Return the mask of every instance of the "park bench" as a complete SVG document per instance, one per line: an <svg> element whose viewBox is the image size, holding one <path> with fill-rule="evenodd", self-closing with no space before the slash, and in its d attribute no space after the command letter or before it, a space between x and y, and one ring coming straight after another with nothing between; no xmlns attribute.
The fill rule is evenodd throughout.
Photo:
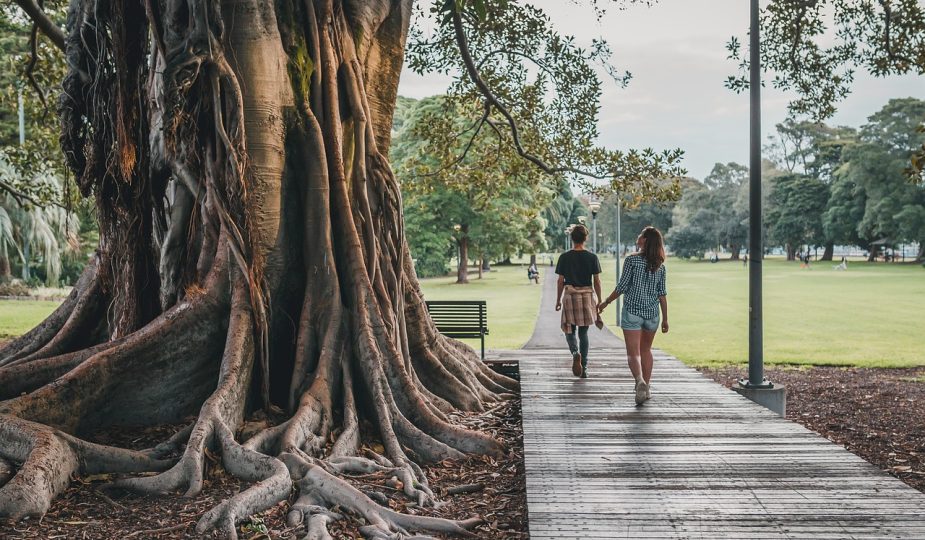
<svg viewBox="0 0 925 540"><path fill-rule="evenodd" d="M519 378L517 364L506 359L485 359L485 337L489 332L487 325L487 308L486 301L426 301L425 303L438 331L446 336L456 338L479 338L481 343L481 360L487 365L496 371L513 378Z"/></svg>
<svg viewBox="0 0 925 540"><path fill-rule="evenodd" d="M486 301L482 300L475 301L426 301L426 305L431 317L439 332L449 337L458 338L478 338L481 342L481 359L485 360L485 335L489 333L487 325L487 314Z"/></svg>

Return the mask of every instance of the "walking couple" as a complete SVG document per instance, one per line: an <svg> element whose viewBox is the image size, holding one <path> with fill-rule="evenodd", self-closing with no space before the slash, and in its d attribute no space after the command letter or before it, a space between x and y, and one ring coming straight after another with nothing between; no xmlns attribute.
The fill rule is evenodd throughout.
<svg viewBox="0 0 925 540"><path fill-rule="evenodd" d="M602 329L603 323L599 314L622 294L624 301L619 323L623 331L629 367L635 380L635 402L640 405L650 398L650 387L653 362L651 347L660 322L659 307L661 311L661 331L668 332L668 318L664 243L660 231L652 226L643 229L636 241L637 251L625 259L621 277L615 290L601 302L600 267L599 257L584 248L588 235L588 229L581 224L572 228L571 237L575 248L560 256L555 270L558 275L556 311L561 311L561 326L572 354L572 369L574 376L588 378L588 328L592 323Z"/></svg>

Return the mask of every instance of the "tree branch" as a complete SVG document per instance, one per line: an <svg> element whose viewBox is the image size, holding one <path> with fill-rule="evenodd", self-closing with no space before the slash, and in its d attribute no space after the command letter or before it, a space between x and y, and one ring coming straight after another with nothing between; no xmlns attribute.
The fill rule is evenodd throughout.
<svg viewBox="0 0 925 540"><path fill-rule="evenodd" d="M894 51L890 33L893 16L892 9L889 2L885 0L877 0L883 11L884 21L884 44L887 56L893 63L902 62L913 66L915 63L912 59L902 54L898 54Z"/></svg>
<svg viewBox="0 0 925 540"><path fill-rule="evenodd" d="M609 179L610 177L572 167L555 167L548 164L539 157L525 150L520 139L520 132L516 121L511 114L489 87L480 75L469 49L458 4L453 0L451 11L452 20L456 39L468 75L489 104L499 111L506 120L509 126L516 151L523 158L529 161L548 174L568 172L597 179Z"/></svg>
<svg viewBox="0 0 925 540"><path fill-rule="evenodd" d="M17 203L21 207L25 207L27 202L39 207L44 206L31 196L17 189L13 186L4 181L0 180L0 191L5 192L11 196Z"/></svg>
<svg viewBox="0 0 925 540"><path fill-rule="evenodd" d="M33 0L15 0L16 4L32 19L35 24L52 42L56 46L63 51L65 50L65 34L47 15L41 7Z"/></svg>

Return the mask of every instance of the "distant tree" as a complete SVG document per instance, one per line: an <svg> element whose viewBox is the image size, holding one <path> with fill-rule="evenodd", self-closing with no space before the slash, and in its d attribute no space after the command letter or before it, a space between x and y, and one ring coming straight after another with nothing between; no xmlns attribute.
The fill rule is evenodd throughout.
<svg viewBox="0 0 925 540"><path fill-rule="evenodd" d="M731 259L738 259L740 250L747 243L747 229L748 207L740 203L741 193L747 189L748 169L741 165L734 163L723 164L717 163L702 184L683 184L683 194L673 211L669 234L672 250L678 250L678 242L684 242L683 252L689 253L699 250L717 249L722 247L729 250Z"/></svg>
<svg viewBox="0 0 925 540"><path fill-rule="evenodd" d="M547 207L543 210L542 216L546 223L544 230L548 246L552 246L564 248L568 245L565 232L566 227L570 224L576 223L579 216L590 216L590 211L580 199L574 195L571 185L565 178L559 178L556 195Z"/></svg>
<svg viewBox="0 0 925 540"><path fill-rule="evenodd" d="M0 9L0 148L4 149L6 157L27 177L35 167L51 168L56 176L64 178L64 160L58 141L60 130L57 112L57 94L66 70L64 55L44 34L32 31L32 22L11 2L4 2ZM12 185L0 177L0 191L13 191L31 196L36 199L47 199L52 194L32 185ZM44 3L49 17L60 24L64 22L67 3L60 0L49 0ZM20 93L23 97L25 124L25 145L19 145L18 100Z"/></svg>
<svg viewBox="0 0 925 540"><path fill-rule="evenodd" d="M65 208L53 204L39 205L6 192L0 194L0 282L13 278L12 272L17 258L21 278L28 283L38 279L49 285L57 286L65 254L78 251L79 245L79 221L75 213ZM63 181L56 176L52 168L39 165L28 178L24 178L4 152L0 150L0 179L4 179L11 185L28 185L32 189L54 199L62 200ZM33 275L33 266L41 264L41 277Z"/></svg>
<svg viewBox="0 0 925 540"><path fill-rule="evenodd" d="M821 122L796 121L791 118L776 125L776 135L772 137L772 154L778 164L791 174L801 174L818 180L828 185L834 182L833 173L841 164L844 151L857 143L857 131L850 127L831 127ZM835 238L824 232L825 240L822 260L832 260Z"/></svg>
<svg viewBox="0 0 925 540"><path fill-rule="evenodd" d="M633 244L636 236L645 226L655 226L665 233L671 228L672 220L672 211L677 202L669 201L646 202L634 205L624 202L621 211L621 242L624 246ZM609 196L603 200L597 218L597 228L600 236L599 245L616 245L616 212L617 196Z"/></svg>
<svg viewBox="0 0 925 540"><path fill-rule="evenodd" d="M863 216L855 222L857 236L867 244L873 241L889 244L904 242L917 242L921 245L925 244L925 187L908 182L905 173L913 148L925 142L925 134L918 130L920 118L925 118L925 101L909 98L891 100L879 111L871 116L859 132L859 143L845 152L844 163L836 176L836 186L832 192L838 194L838 210L832 210L830 227L845 231L835 219L839 211L848 215L848 220L858 216L857 207L861 201L864 206ZM849 193L857 198L853 203L845 200ZM876 250L871 250L872 258Z"/></svg>
<svg viewBox="0 0 925 540"><path fill-rule="evenodd" d="M673 253L682 258L702 258L705 251L717 248L715 232L717 220L716 213L712 207L710 188L700 182L685 184L681 199L673 209L671 229L667 233L666 241Z"/></svg>
<svg viewBox="0 0 925 540"><path fill-rule="evenodd" d="M463 133L479 120L479 110L439 96L416 101L403 100L399 103L401 122L392 147L391 158L404 195L413 206L435 217L409 220L411 238L419 232L412 227L421 224L431 230L442 228L433 221L437 220L456 243L458 256L457 283L468 283L468 261L509 255L518 252L545 248L545 242L536 243L538 233L544 228L539 214L554 200L556 177L542 173L504 145L497 132L488 128L472 138L456 138L454 147L446 148L445 133ZM438 269L435 258L447 252L431 242L426 253L414 251L415 246L423 250L422 240L409 240L413 256L421 255L430 272ZM438 237L428 236L432 242Z"/></svg>
<svg viewBox="0 0 925 540"><path fill-rule="evenodd" d="M909 74L925 75L925 4L919 0L771 0L761 15L762 65L766 72L774 74L773 85L778 88L795 91L798 97L789 105L794 116L807 116L816 121L822 121L835 113L839 101L849 94L857 71L863 71L878 77ZM747 62L739 38L731 38L727 46L732 58L740 61L741 73L726 80L728 87L741 91L748 87ZM920 142L908 148L911 166L904 170L911 177L922 183L925 170L925 143Z"/></svg>
<svg viewBox="0 0 925 540"><path fill-rule="evenodd" d="M794 260L796 249L805 244L813 246L823 246L826 240L822 222L822 217L829 199L829 188L824 182L812 176L797 174L787 174L774 179L774 186L771 194L769 207L766 212L769 236L769 242L784 246L786 250L787 260Z"/></svg>

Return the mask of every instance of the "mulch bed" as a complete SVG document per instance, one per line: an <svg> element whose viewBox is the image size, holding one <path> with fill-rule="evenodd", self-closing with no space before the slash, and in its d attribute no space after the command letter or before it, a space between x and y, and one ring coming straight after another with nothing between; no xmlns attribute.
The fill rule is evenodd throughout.
<svg viewBox="0 0 925 540"><path fill-rule="evenodd" d="M835 442L920 491L925 492L925 368L902 369L814 367L810 368L774 368L765 370L767 379L787 386L787 418L797 422ZM729 387L746 372L746 368L731 366L718 369L701 368L704 374Z"/></svg>
<svg viewBox="0 0 925 540"><path fill-rule="evenodd" d="M459 519L481 517L485 522L473 531L479 539L516 540L528 538L520 401L513 399L486 413L460 415L457 420L466 425L490 433L504 442L509 451L501 458L482 457L453 462L447 461L425 467L431 488L443 504L438 508L419 508L399 490L387 485L389 479L377 474L348 478L356 487L394 510L417 514ZM27 519L15 524L0 521L0 538L31 539L163 539L202 538L193 530L200 515L249 485L226 474L218 463L211 459L202 492L192 499L177 495L158 497L137 495L105 488L112 478L106 474L77 479L59 496L42 520ZM239 537L247 540L301 538L305 531L301 528L288 528L285 516L296 495L292 497L239 526ZM92 436L96 442L134 448L145 448L164 440L183 426L179 425L142 430L113 431ZM357 531L359 523L354 517L333 523L330 527L331 535L338 540L363 538ZM460 488L467 493L451 494Z"/></svg>

